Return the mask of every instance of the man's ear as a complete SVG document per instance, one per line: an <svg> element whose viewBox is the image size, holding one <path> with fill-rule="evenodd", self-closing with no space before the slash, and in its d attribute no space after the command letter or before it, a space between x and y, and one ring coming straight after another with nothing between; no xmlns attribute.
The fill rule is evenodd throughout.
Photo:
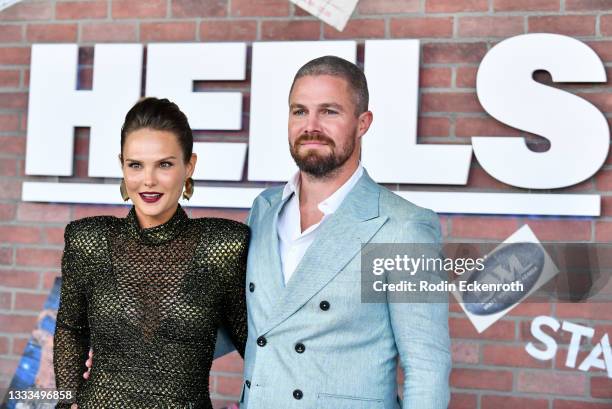
<svg viewBox="0 0 612 409"><path fill-rule="evenodd" d="M361 137L367 132L373 120L373 114L370 110L365 112L361 113L358 118L358 136Z"/></svg>

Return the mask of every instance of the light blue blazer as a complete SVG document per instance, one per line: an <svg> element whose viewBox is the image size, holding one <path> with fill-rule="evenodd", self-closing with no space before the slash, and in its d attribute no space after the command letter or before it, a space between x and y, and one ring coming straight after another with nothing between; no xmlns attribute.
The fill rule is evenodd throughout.
<svg viewBox="0 0 612 409"><path fill-rule="evenodd" d="M285 287L282 273L277 232L278 215L283 205L282 186L268 189L256 198L247 221L252 231L246 279L249 335L245 355L244 377L241 409L407 409L446 409L449 401L449 375L451 363L447 304L361 303L360 250L362 243L376 242L383 243L440 242L439 222L435 213L412 204L377 184L365 173L349 193L338 210L321 225L317 237L302 259ZM398 400L397 377L397 356L406 373L403 388L403 404Z"/></svg>

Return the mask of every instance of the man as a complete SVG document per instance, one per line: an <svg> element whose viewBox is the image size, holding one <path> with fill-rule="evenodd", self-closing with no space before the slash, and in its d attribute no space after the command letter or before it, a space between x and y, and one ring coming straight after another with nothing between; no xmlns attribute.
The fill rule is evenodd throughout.
<svg viewBox="0 0 612 409"><path fill-rule="evenodd" d="M289 149L300 170L285 186L267 189L254 202L248 220L252 233L247 272L247 295L249 335L245 357L244 385L241 400L242 408L253 409L283 408L386 409L399 408L396 383L397 355L405 371L402 408L446 409L449 399L448 379L450 368L448 306L443 303L361 303L360 250L362 243L436 243L441 238L436 213L415 206L375 183L359 163L361 140L374 118L368 108L368 92L365 76L357 66L341 58L326 56L311 61L297 71L289 96Z"/></svg>

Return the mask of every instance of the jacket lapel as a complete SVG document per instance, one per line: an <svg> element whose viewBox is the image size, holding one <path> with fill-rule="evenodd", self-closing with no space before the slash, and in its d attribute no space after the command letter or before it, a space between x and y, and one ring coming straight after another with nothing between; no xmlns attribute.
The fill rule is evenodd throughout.
<svg viewBox="0 0 612 409"><path fill-rule="evenodd" d="M355 187L349 193L337 211L322 224L315 240L309 248L300 262L284 290L279 293L280 297L270 313L268 321L262 328L262 334L268 332L288 318L333 279L350 261L360 251L362 243L367 243L386 221L387 217L379 217L379 200L380 188L365 172ZM276 252L278 255L278 245L276 236Z"/></svg>

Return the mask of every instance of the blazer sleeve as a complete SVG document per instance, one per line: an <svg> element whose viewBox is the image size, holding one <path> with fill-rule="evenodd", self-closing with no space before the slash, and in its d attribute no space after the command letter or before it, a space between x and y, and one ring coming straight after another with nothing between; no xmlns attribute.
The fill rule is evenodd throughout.
<svg viewBox="0 0 612 409"><path fill-rule="evenodd" d="M448 302L420 302L416 303L394 302L389 302L390 319L396 345L399 352L400 362L404 370L403 397L402 409L447 409L450 399L449 378L451 366L450 341L448 326ZM440 242L440 230L437 216L433 212L421 221L408 222L402 242L407 243L430 243L434 245Z"/></svg>
<svg viewBox="0 0 612 409"><path fill-rule="evenodd" d="M72 391L72 399L62 401L55 406L61 409L70 407L72 403L76 401L76 392L81 386L84 380L82 376L87 369L85 363L88 354L90 335L87 314L87 299L85 293L85 287L84 272L81 267L85 244L78 236L78 229L74 223L70 223L66 228L64 237L65 243L61 266L62 270L62 281L59 306L54 337L54 344L53 359L57 390Z"/></svg>

